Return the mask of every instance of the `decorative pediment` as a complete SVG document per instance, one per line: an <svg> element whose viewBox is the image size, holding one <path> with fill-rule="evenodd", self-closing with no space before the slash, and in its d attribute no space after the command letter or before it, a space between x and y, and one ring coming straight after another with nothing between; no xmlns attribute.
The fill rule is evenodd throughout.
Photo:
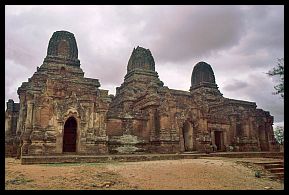
<svg viewBox="0 0 289 195"><path fill-rule="evenodd" d="M61 120L70 114L77 116L79 118L85 118L85 112L83 107L80 103L75 93L76 92L72 92L71 96L62 100L58 100L54 101L55 115L56 115L58 120Z"/></svg>

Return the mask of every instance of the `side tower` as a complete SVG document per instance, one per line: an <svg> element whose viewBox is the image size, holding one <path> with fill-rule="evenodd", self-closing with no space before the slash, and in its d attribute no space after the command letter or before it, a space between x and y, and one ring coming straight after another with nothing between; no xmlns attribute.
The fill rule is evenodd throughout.
<svg viewBox="0 0 289 195"><path fill-rule="evenodd" d="M216 144L214 138L217 134L222 137L216 141L222 142L218 146L218 150L224 150L226 142L226 134L228 130L229 122L226 118L220 116L218 121L213 121L210 123L211 118L210 111L211 108L222 104L224 100L222 93L219 90L215 80L215 75L212 68L208 63L201 61L196 64L193 69L191 76L191 83L189 99L190 107L184 108L183 112L185 112L186 120L182 128L181 129L183 137L184 143L184 147L185 151L198 150L196 151L204 152L208 150L212 144ZM212 130L215 126L219 126L223 126L217 130Z"/></svg>
<svg viewBox="0 0 289 195"><path fill-rule="evenodd" d="M200 62L195 65L192 73L190 93L192 98L205 114L202 123L202 131L206 132L208 138L208 142L216 147L218 151L224 151L230 148L236 151L272 151L277 150L276 142L274 137L272 125L273 125L273 118L270 113L257 108L256 102L251 102L231 99L223 97L219 90L215 81L215 75L210 65L204 62Z"/></svg>
<svg viewBox="0 0 289 195"><path fill-rule="evenodd" d="M27 82L23 82L17 91L20 99L20 107L18 124L16 133L20 138L21 155L44 155L69 153L86 154L98 154L107 152L107 142L105 120L105 116L109 105L108 91L99 89L100 85L98 79L85 78L84 73L80 67L80 62L78 58L78 50L75 38L72 33L65 31L55 31L50 39L47 51L47 55L42 64Z"/></svg>
<svg viewBox="0 0 289 195"><path fill-rule="evenodd" d="M200 87L208 87L217 89L217 85L215 81L215 76L213 71L210 65L205 62L198 62L194 67L191 78L191 86L190 90L194 90Z"/></svg>
<svg viewBox="0 0 289 195"><path fill-rule="evenodd" d="M7 108L5 112L5 156L14 157L16 156L17 152L17 143L19 143L19 142L16 138L17 120L18 122L19 112L19 103L13 103L15 102L11 99L9 99L7 103Z"/></svg>

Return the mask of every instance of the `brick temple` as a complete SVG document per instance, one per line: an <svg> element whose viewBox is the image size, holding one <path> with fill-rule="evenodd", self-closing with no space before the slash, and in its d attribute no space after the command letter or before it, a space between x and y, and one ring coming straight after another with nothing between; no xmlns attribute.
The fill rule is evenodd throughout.
<svg viewBox="0 0 289 195"><path fill-rule="evenodd" d="M117 87L115 95L109 95L107 90L100 89L100 80L85 77L78 58L78 49L75 37L72 33L65 31L55 31L50 39L46 56L42 64L27 82L23 82L17 91L21 102L17 103L10 99L7 103L7 108L5 114L5 148L6 156L18 156L77 154L89 155L110 154L168 153L181 153L187 151L205 152L214 150L219 151L278 151L278 146L273 133L273 116L268 112L257 108L256 102L251 102L231 99L224 97L218 88L212 67L205 62L199 62L193 67L190 90L186 91L171 89L164 85L155 69L154 59L149 49L138 47L133 50L127 65L127 72L121 85Z"/></svg>

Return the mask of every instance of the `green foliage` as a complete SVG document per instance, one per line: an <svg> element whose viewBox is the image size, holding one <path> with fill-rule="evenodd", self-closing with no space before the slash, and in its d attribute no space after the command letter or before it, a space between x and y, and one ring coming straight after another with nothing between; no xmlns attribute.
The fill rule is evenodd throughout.
<svg viewBox="0 0 289 195"><path fill-rule="evenodd" d="M284 97L284 58L280 58L282 59L278 59L277 67L275 67L267 73L270 76L278 76L280 77L279 84L273 87L277 91L272 94L280 94L283 99Z"/></svg>
<svg viewBox="0 0 289 195"><path fill-rule="evenodd" d="M261 176L261 172L260 171L256 171L255 173L255 177L260 178Z"/></svg>
<svg viewBox="0 0 289 195"><path fill-rule="evenodd" d="M277 126L274 130L274 135L276 139L279 144L283 144L284 142L284 127L280 126Z"/></svg>

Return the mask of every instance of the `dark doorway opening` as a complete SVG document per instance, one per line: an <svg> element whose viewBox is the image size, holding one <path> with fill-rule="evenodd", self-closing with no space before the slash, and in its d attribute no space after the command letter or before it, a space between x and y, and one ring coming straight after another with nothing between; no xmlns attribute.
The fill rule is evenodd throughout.
<svg viewBox="0 0 289 195"><path fill-rule="evenodd" d="M183 132L184 146L185 151L193 151L193 131L191 123L190 123L186 121L183 126L182 128Z"/></svg>
<svg viewBox="0 0 289 195"><path fill-rule="evenodd" d="M269 143L268 134L265 130L265 127L263 126L259 126L258 132L259 136L259 140L261 151L269 151Z"/></svg>
<svg viewBox="0 0 289 195"><path fill-rule="evenodd" d="M63 152L76 152L76 147L77 123L74 117L69 117L65 123L64 127L63 144Z"/></svg>
<svg viewBox="0 0 289 195"><path fill-rule="evenodd" d="M217 147L217 151L220 151L222 148L222 132L220 131L216 131L214 132L215 136L215 144Z"/></svg>

